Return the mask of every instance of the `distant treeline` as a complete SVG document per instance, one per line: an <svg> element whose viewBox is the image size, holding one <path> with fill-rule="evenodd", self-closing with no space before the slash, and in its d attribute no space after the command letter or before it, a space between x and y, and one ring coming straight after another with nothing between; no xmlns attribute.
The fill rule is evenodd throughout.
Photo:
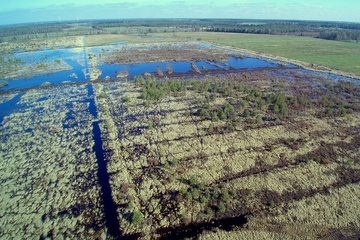
<svg viewBox="0 0 360 240"><path fill-rule="evenodd" d="M221 32L244 33L260 34L289 35L308 36L330 40L345 41L360 41L360 23L334 22L308 21L263 20L218 19L132 19L130 20L101 20L83 21L79 22L75 21L61 23L57 22L14 25L0 26L0 41L19 40L30 38L57 37L62 36L72 36L110 33L114 34L125 33L141 33L145 34L153 32L165 31L202 31Z"/></svg>
<svg viewBox="0 0 360 240"><path fill-rule="evenodd" d="M70 24L62 23L43 23L39 24L30 24L16 25L12 25L0 26L0 37L15 36L29 34L35 34L48 33L59 32L72 27L68 25Z"/></svg>
<svg viewBox="0 0 360 240"><path fill-rule="evenodd" d="M360 40L360 23L325 22L297 21L268 21L262 20L249 22L237 22L234 20L223 20L222 22L210 27L206 29L206 31L221 32L243 33L260 34L287 35L309 36L328 40L349 41L353 40L358 41Z"/></svg>

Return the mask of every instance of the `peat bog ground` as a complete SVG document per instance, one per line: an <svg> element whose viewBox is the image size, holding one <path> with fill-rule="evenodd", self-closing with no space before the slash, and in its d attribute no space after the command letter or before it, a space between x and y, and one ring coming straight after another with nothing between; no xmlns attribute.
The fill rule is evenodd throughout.
<svg viewBox="0 0 360 240"><path fill-rule="evenodd" d="M202 239L227 238L272 238L295 239L299 236L334 239L358 238L360 233L360 190L359 186L360 132L360 88L357 80L309 71L292 65L262 58L254 60L268 64L260 67L240 67L252 59L245 54L192 43L187 45L182 43L145 44L92 48L83 47L72 60L84 68L97 71L77 69L78 80L50 85L3 90L0 95L0 107L8 108L0 114L1 141L0 156L2 160L1 171L0 236L4 238L81 238L116 239L120 238L167 239L198 238ZM135 68L144 61L147 65L135 74ZM176 70L182 64L186 65L186 71Z"/></svg>

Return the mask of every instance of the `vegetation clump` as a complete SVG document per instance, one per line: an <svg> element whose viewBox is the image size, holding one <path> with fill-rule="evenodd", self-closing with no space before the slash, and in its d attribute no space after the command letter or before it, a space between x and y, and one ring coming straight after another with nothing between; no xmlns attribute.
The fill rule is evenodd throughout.
<svg viewBox="0 0 360 240"><path fill-rule="evenodd" d="M132 224L136 224L142 222L143 220L143 215L140 211L136 211L132 213L131 218L131 222Z"/></svg>
<svg viewBox="0 0 360 240"><path fill-rule="evenodd" d="M219 202L219 203L217 207L218 212L220 213L224 213L226 211L226 207L224 203L223 202Z"/></svg>

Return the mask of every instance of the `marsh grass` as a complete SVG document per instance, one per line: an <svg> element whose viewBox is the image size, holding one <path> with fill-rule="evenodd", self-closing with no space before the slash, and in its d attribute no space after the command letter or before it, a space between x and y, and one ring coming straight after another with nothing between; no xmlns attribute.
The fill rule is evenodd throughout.
<svg viewBox="0 0 360 240"><path fill-rule="evenodd" d="M163 219L161 223L154 223L154 227L184 224L179 216L190 213L192 222L212 218L226 218L234 212L251 211L255 209L266 215L261 209L268 209L271 201L276 202L276 210L281 209L280 199L290 198L299 192L296 183L301 182L301 188L319 189L325 185L330 186L339 179L333 170L339 163L336 157L336 141L342 141L335 131L341 131L337 124L345 124L339 110L342 106L348 112L351 108L353 112L346 115L353 127L359 117L355 105L359 102L357 86L342 82L336 83L317 78L313 80L327 86L329 92L306 82L281 78L274 79L262 72L249 74L245 72L234 75L208 77L204 79L164 80L138 78L130 89L135 89L134 93L129 94L131 105L127 106L127 112L112 116L115 122L120 122L129 115L137 115L138 121L132 122L124 122L124 129L146 128L150 122L154 127L135 136L125 131L122 139L118 140L123 147L119 159L110 162L112 170L123 169L121 174L114 173L114 177L124 179L123 172L128 171L126 180L134 184L134 188L128 189L135 197L134 202L141 203L142 210L150 206L159 206L158 212L151 212L155 218ZM119 106L115 97L109 91L108 99L115 99L109 106L114 114ZM334 110L332 118L321 114L329 107ZM327 146L334 143L327 150L316 151L319 146ZM318 164L312 160L322 163L324 158L329 158L330 164ZM150 159L157 159L158 164L152 164ZM210 100L212 95L217 97L214 101ZM330 101L324 102L324 95ZM309 159L308 163L304 164L304 159ZM145 99L147 106L142 105Z"/></svg>

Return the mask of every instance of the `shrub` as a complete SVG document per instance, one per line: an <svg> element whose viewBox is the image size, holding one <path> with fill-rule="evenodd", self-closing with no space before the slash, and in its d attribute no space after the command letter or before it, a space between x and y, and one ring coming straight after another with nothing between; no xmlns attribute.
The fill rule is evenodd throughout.
<svg viewBox="0 0 360 240"><path fill-rule="evenodd" d="M98 98L106 98L106 96L105 92L101 92L98 96Z"/></svg>
<svg viewBox="0 0 360 240"><path fill-rule="evenodd" d="M181 188L183 189L179 189L181 190L179 191L182 196L183 194L183 196L187 193L187 189L185 188Z"/></svg>
<svg viewBox="0 0 360 240"><path fill-rule="evenodd" d="M143 216L141 212L140 211L137 211L133 212L133 213L131 217L131 223L135 223L134 224L142 222L143 218Z"/></svg>
<svg viewBox="0 0 360 240"><path fill-rule="evenodd" d="M332 115L332 108L328 107L326 109L326 115Z"/></svg>
<svg viewBox="0 0 360 240"><path fill-rule="evenodd" d="M191 200L193 198L192 193L188 192L184 192L186 193L183 195L187 200Z"/></svg>
<svg viewBox="0 0 360 240"><path fill-rule="evenodd" d="M345 116L346 114L346 110L343 104L344 103L341 103L339 109L340 116Z"/></svg>
<svg viewBox="0 0 360 240"><path fill-rule="evenodd" d="M223 213L226 211L226 208L223 202L220 202L218 205L218 209L217 207L218 211L218 212Z"/></svg>
<svg viewBox="0 0 360 240"><path fill-rule="evenodd" d="M170 167L169 162L166 161L163 165L164 168L169 168Z"/></svg>
<svg viewBox="0 0 360 240"><path fill-rule="evenodd" d="M209 189L207 188L204 193L206 198L210 198L211 197L211 193Z"/></svg>
<svg viewBox="0 0 360 240"><path fill-rule="evenodd" d="M239 111L241 111L248 106L248 103L246 101L242 100L243 101L240 101L239 107Z"/></svg>
<svg viewBox="0 0 360 240"><path fill-rule="evenodd" d="M175 176L171 175L171 177L170 175L168 179L169 181L171 183L175 181Z"/></svg>
<svg viewBox="0 0 360 240"><path fill-rule="evenodd" d="M124 96L121 98L123 102L130 102L130 97L128 96Z"/></svg>
<svg viewBox="0 0 360 240"><path fill-rule="evenodd" d="M134 204L131 202L130 201L127 205L127 208L131 210L132 209L134 208Z"/></svg>
<svg viewBox="0 0 360 240"><path fill-rule="evenodd" d="M198 182L198 181L195 176L191 176L191 177L189 181L190 185L195 186Z"/></svg>
<svg viewBox="0 0 360 240"><path fill-rule="evenodd" d="M220 108L217 110L219 119L223 120L227 119L227 114L222 110L224 109Z"/></svg>
<svg viewBox="0 0 360 240"><path fill-rule="evenodd" d="M207 208L206 210L206 214L209 215L213 215L213 210L211 208Z"/></svg>
<svg viewBox="0 0 360 240"><path fill-rule="evenodd" d="M213 111L212 116L212 121L215 122L219 121L219 119L218 115L216 111Z"/></svg>
<svg viewBox="0 0 360 240"><path fill-rule="evenodd" d="M153 128L153 124L154 125L153 121L149 121L148 126L148 130L154 129Z"/></svg>
<svg viewBox="0 0 360 240"><path fill-rule="evenodd" d="M145 101L143 102L144 106L145 108L146 106L146 108L150 106L150 102L149 101Z"/></svg>
<svg viewBox="0 0 360 240"><path fill-rule="evenodd" d="M208 131L211 135L214 131L214 129L213 124L210 124L208 128Z"/></svg>
<svg viewBox="0 0 360 240"><path fill-rule="evenodd" d="M261 97L262 93L258 90L260 89L256 89L252 90L252 93L251 94L256 98L257 98Z"/></svg>
<svg viewBox="0 0 360 240"><path fill-rule="evenodd" d="M135 78L135 84L141 86L143 86L145 84L145 80L144 80L143 76L138 76L136 77Z"/></svg>
<svg viewBox="0 0 360 240"><path fill-rule="evenodd" d="M280 111L279 106L277 105L274 106L274 111L275 113L279 113Z"/></svg>
<svg viewBox="0 0 360 240"><path fill-rule="evenodd" d="M236 129L235 128L233 124L231 123L229 123L228 128L229 131L232 132Z"/></svg>
<svg viewBox="0 0 360 240"><path fill-rule="evenodd" d="M224 192L220 194L220 200L226 202L230 199L229 194L227 191L224 191Z"/></svg>
<svg viewBox="0 0 360 240"><path fill-rule="evenodd" d="M219 191L216 187L215 189L213 189L212 195L214 198L218 198L219 196Z"/></svg>
<svg viewBox="0 0 360 240"><path fill-rule="evenodd" d="M178 159L174 159L168 163L172 166L176 166L178 164L179 160Z"/></svg>
<svg viewBox="0 0 360 240"><path fill-rule="evenodd" d="M203 183L199 183L198 185L198 189L203 190L205 190L205 184Z"/></svg>
<svg viewBox="0 0 360 240"><path fill-rule="evenodd" d="M223 111L229 119L230 118L234 118L235 116L235 111L232 105L228 103L226 103L223 109Z"/></svg>
<svg viewBox="0 0 360 240"><path fill-rule="evenodd" d="M288 109L285 96L282 94L278 94L275 98L274 112L283 116L286 116L288 113Z"/></svg>
<svg viewBox="0 0 360 240"><path fill-rule="evenodd" d="M195 114L196 116L200 116L200 117L205 119L210 118L210 116L209 112L205 109L201 108L200 110L199 108Z"/></svg>
<svg viewBox="0 0 360 240"><path fill-rule="evenodd" d="M208 201L208 199L204 196L203 195L200 199L200 202L203 203L207 203Z"/></svg>
<svg viewBox="0 0 360 240"><path fill-rule="evenodd" d="M196 199L198 199L200 195L199 196L199 191L195 188L194 188L191 193L193 198Z"/></svg>
<svg viewBox="0 0 360 240"><path fill-rule="evenodd" d="M208 105L210 102L210 95L206 94L205 97L205 101Z"/></svg>
<svg viewBox="0 0 360 240"><path fill-rule="evenodd" d="M261 99L257 102L257 105L260 110L264 110L265 105L265 101Z"/></svg>
<svg viewBox="0 0 360 240"><path fill-rule="evenodd" d="M108 120L105 125L105 128L109 130L110 128L111 130L111 124Z"/></svg>

